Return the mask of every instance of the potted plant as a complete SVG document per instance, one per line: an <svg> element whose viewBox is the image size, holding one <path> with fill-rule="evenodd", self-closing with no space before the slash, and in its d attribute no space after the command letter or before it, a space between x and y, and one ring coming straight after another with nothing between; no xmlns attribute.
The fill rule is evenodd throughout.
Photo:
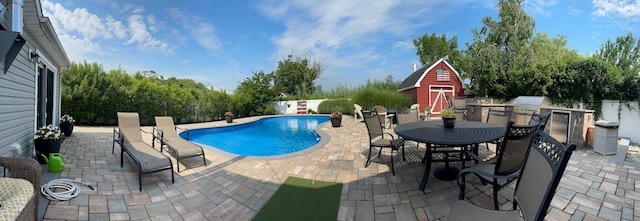
<svg viewBox="0 0 640 221"><path fill-rule="evenodd" d="M440 114L445 128L454 128L456 119L455 112L453 109L445 109L440 112Z"/></svg>
<svg viewBox="0 0 640 221"><path fill-rule="evenodd" d="M333 127L341 127L342 113L338 111L335 112L331 113L330 118L331 123Z"/></svg>
<svg viewBox="0 0 640 221"><path fill-rule="evenodd" d="M44 163L44 159L40 155L43 154L48 157L50 153L59 153L60 147L64 139L64 135L58 127L51 124L49 125L38 128L34 135L34 143L36 151L36 155L38 160L41 164Z"/></svg>
<svg viewBox="0 0 640 221"><path fill-rule="evenodd" d="M224 116L225 116L225 119L227 123L231 123L233 122L234 116L233 112L229 111L227 111Z"/></svg>
<svg viewBox="0 0 640 221"><path fill-rule="evenodd" d="M69 115L67 114L66 114L62 116L60 120L60 129L63 133L67 137L71 135L73 131L75 119Z"/></svg>

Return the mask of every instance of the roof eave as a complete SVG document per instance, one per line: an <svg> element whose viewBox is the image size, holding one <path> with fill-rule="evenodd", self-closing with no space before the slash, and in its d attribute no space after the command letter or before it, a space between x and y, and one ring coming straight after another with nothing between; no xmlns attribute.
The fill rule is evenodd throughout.
<svg viewBox="0 0 640 221"><path fill-rule="evenodd" d="M33 39L51 57L47 57L57 66L61 68L67 68L71 65L68 57L48 17L43 16L40 0L25 0L23 8L25 9L23 13L24 27L28 32L33 34ZM36 9L34 10L28 10L30 9Z"/></svg>

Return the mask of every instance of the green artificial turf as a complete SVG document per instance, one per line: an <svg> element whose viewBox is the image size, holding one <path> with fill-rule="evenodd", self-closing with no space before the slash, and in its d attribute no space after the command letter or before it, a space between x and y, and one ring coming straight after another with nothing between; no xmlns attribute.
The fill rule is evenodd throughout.
<svg viewBox="0 0 640 221"><path fill-rule="evenodd" d="M342 188L342 183L316 181L300 178L292 177L288 177L271 198L263 207L254 218L253 221L266 220L303 220L307 221L312 220L336 220L338 212L341 192Z"/></svg>

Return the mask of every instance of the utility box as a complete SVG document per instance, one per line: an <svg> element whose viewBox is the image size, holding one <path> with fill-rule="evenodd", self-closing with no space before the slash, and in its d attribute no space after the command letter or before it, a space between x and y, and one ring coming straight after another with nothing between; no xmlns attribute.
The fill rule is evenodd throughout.
<svg viewBox="0 0 640 221"><path fill-rule="evenodd" d="M618 131L619 124L616 122L610 122L601 120L595 122L595 135L594 139L593 148L594 152L604 155L615 155L617 151L617 147Z"/></svg>

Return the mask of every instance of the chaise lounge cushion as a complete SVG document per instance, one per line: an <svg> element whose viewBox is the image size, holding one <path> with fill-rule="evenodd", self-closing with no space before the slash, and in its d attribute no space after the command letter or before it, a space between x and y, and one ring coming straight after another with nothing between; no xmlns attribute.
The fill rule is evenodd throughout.
<svg viewBox="0 0 640 221"><path fill-rule="evenodd" d="M158 151L152 148L147 144L143 142L136 142L125 139L123 142L123 145L130 154L134 155L139 162L143 173L154 171L161 169L166 168L170 162L167 157Z"/></svg>
<svg viewBox="0 0 640 221"><path fill-rule="evenodd" d="M24 179L2 177L0 180L0 199L0 220L16 220L20 214L34 194L34 188L32 184L28 181Z"/></svg>
<svg viewBox="0 0 640 221"><path fill-rule="evenodd" d="M176 151L178 156L192 156L202 154L202 149L190 142L181 138L165 138L165 144L170 145L174 149L172 150ZM182 148L175 148L176 147L184 147Z"/></svg>

